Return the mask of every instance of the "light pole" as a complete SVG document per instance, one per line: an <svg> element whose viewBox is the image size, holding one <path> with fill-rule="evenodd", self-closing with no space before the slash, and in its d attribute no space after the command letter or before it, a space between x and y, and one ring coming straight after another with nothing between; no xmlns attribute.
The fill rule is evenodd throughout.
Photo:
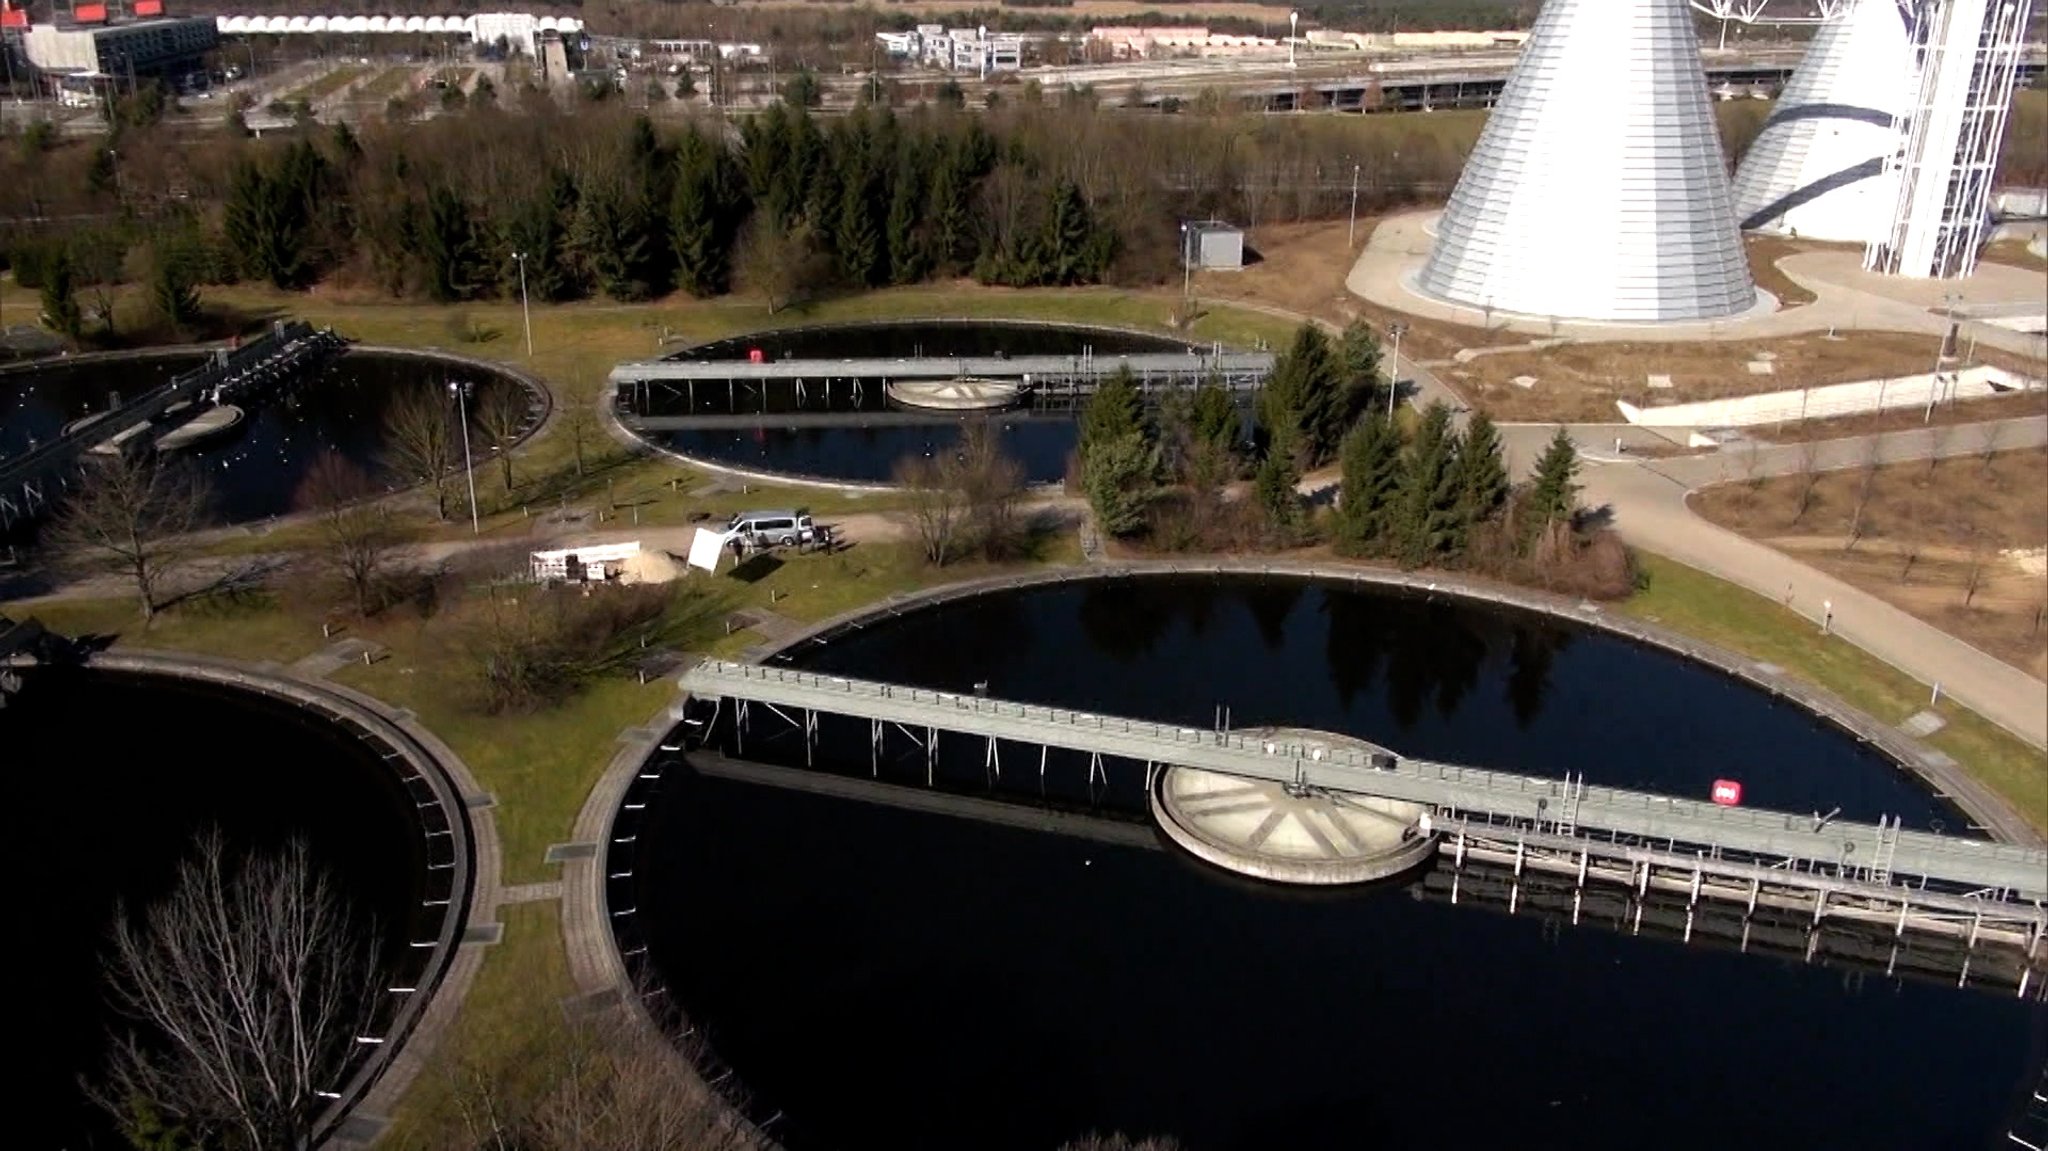
<svg viewBox="0 0 2048 1151"><path fill-rule="evenodd" d="M1296 30L1298 26L1299 11L1290 11L1289 16L1290 31L1289 36L1289 48L1288 67L1291 69L1296 67Z"/></svg>
<svg viewBox="0 0 2048 1151"><path fill-rule="evenodd" d="M514 251L512 256L518 264L522 307L522 312L527 358L531 359L534 353L526 278L526 267L527 253Z"/></svg>
<svg viewBox="0 0 2048 1151"><path fill-rule="evenodd" d="M1190 249L1193 237L1188 223L1184 221L1181 225L1182 252L1184 269L1183 300L1182 312L1184 320L1189 312L1188 306L1191 292L1191 275L1193 259Z"/></svg>
<svg viewBox="0 0 2048 1151"><path fill-rule="evenodd" d="M1398 394L1400 377L1399 368L1399 355L1400 339L1406 328L1405 323L1397 321L1390 324L1389 331L1393 341L1393 351L1389 366L1389 400L1387 416L1390 422L1394 416L1396 398Z"/></svg>
<svg viewBox="0 0 2048 1151"><path fill-rule="evenodd" d="M472 522L473 534L480 534L480 525L475 491L474 476L466 414L466 399L469 389L469 384L449 381L446 387L457 399L464 451L465 468Z"/></svg>
<svg viewBox="0 0 2048 1151"><path fill-rule="evenodd" d="M1944 326L1938 339L1932 374L1930 378L1928 399L1923 414L1923 424L1931 423L1931 416L1941 384L1941 371L1943 362L1947 357L1954 325L1954 313L1958 298L1954 292L1945 293L1945 317Z"/></svg>
<svg viewBox="0 0 2048 1151"><path fill-rule="evenodd" d="M1354 168L1351 189L1349 225L1347 231L1347 250L1355 246L1355 231L1356 213L1359 185L1360 165L1355 163Z"/></svg>

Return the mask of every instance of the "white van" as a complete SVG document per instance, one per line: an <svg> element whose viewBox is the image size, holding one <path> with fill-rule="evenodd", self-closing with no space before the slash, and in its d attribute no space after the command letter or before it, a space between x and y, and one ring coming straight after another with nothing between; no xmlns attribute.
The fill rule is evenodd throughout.
<svg viewBox="0 0 2048 1151"><path fill-rule="evenodd" d="M728 538L741 540L749 549L812 543L816 538L816 528L807 509L767 510L742 512L733 517L727 528Z"/></svg>

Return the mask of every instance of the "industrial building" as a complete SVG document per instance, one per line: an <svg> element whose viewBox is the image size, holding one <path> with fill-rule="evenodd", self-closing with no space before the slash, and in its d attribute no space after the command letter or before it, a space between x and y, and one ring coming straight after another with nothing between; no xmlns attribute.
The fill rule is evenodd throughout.
<svg viewBox="0 0 2048 1151"><path fill-rule="evenodd" d="M1888 235L1897 195L1896 172L1887 172L1886 163L1897 150L1895 122L1907 108L1906 79L1911 65L1907 19L1895 0L1855 0L1845 14L1820 26L1806 55L1741 163L1733 188L1742 228L1825 241L1867 244Z"/></svg>
<svg viewBox="0 0 2048 1151"><path fill-rule="evenodd" d="M44 73L117 76L170 74L195 69L204 55L218 45L218 35L212 18L159 18L97 25L31 25L20 36L22 55L32 67Z"/></svg>
<svg viewBox="0 0 2048 1151"><path fill-rule="evenodd" d="M1757 304L1687 0L1551 0L1545 5L1438 223L1438 235L1416 285L1425 294L1483 312L1606 322L1698 321L1739 315Z"/></svg>

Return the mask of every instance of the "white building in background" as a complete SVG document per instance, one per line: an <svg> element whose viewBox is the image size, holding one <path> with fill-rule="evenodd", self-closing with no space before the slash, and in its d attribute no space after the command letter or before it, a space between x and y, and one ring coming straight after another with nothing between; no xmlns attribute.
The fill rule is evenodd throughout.
<svg viewBox="0 0 2048 1151"><path fill-rule="evenodd" d="M1894 120L1904 111L1910 58L1906 17L1894 0L1855 0L1840 18L1823 24L1738 170L1734 188L1736 211L1743 229L1829 241L1869 244L1888 237L1897 193L1897 175L1885 170L1897 147Z"/></svg>
<svg viewBox="0 0 2048 1151"><path fill-rule="evenodd" d="M876 33L876 41L891 56L958 71L970 71L981 75L1022 70L1026 38L1018 34L989 32L984 28L948 28L935 24L925 24L908 33Z"/></svg>
<svg viewBox="0 0 2048 1151"><path fill-rule="evenodd" d="M1575 320L1638 322L1705 320L1743 314L1756 302L1687 0L1548 0L1438 222L1438 236L1416 284L1423 293L1477 310Z"/></svg>
<svg viewBox="0 0 2048 1151"><path fill-rule="evenodd" d="M510 47L531 56L535 54L537 35L544 31L570 36L584 32L584 21L573 17L534 16L526 13L480 13L468 16L223 16L214 17L218 35L355 35L400 34L445 35L487 45L503 38Z"/></svg>

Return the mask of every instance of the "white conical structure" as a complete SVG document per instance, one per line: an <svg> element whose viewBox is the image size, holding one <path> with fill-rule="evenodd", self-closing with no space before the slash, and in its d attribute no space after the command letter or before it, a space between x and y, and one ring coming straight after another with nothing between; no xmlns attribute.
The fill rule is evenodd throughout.
<svg viewBox="0 0 2048 1151"><path fill-rule="evenodd" d="M1742 228L1823 240L1864 244L1888 236L1897 195L1897 175L1885 172L1885 161L1899 146L1893 119L1905 109L1910 61L1907 21L1896 0L1855 0L1846 12L1820 27L1806 55L1739 167L1734 187L1736 210Z"/></svg>
<svg viewBox="0 0 2048 1151"><path fill-rule="evenodd" d="M1416 284L1425 294L1491 312L1594 321L1647 322L1722 318L1747 311L1756 303L1687 0L1548 0L1439 222L1437 240Z"/></svg>

